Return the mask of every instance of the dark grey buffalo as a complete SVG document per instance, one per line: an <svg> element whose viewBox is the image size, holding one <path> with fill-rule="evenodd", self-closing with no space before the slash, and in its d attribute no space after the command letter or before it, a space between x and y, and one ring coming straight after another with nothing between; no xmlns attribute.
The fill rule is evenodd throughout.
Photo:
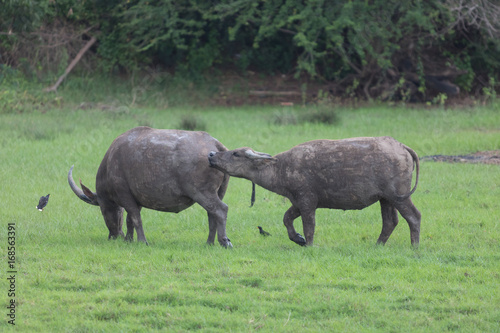
<svg viewBox="0 0 500 333"><path fill-rule="evenodd" d="M82 190L75 183L72 176L73 167L69 170L68 181L75 194L84 201L90 204L99 206L109 231L109 238L122 237L123 210L127 211L127 232L125 239L131 241L136 229L138 241L147 242L143 229L140 212L142 207L160 211L177 213L198 202L208 213L209 231L207 243L213 244L217 232L219 243L224 246L232 246L226 235L226 222L228 207L222 201L228 185L229 176L208 166L207 156L211 151L222 152L228 149L207 133L176 130L163 130L146 127L137 127L126 132L116 138L107 151L99 167L96 178L96 194L82 184Z"/></svg>
<svg viewBox="0 0 500 333"><path fill-rule="evenodd" d="M300 245L312 245L315 227L315 212L317 208L326 208L348 210L359 210L369 206L378 201L381 205L383 224L382 231L377 242L385 244L398 223L397 210L408 221L411 235L411 243L417 247L419 240L421 215L410 199L417 186L419 170L418 156L413 150L390 137L367 137L338 140L319 140L303 143L273 157L268 154L256 152L249 148L242 148L220 152L214 151L209 154L210 165L230 175L247 179L271 191L286 197L290 200L292 205L285 214L283 220L288 232L289 238ZM293 222L298 216L302 216L305 239L294 230ZM417 169L415 185L411 190L412 175L415 163Z"/></svg>

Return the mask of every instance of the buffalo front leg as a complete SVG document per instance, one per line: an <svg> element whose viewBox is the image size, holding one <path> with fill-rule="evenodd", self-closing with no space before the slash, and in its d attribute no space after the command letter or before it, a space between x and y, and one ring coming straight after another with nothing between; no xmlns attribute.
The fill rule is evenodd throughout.
<svg viewBox="0 0 500 333"><path fill-rule="evenodd" d="M209 215L207 211L209 225L209 232L207 240L207 244L212 245L214 244L215 237L217 233L217 218L215 217L211 217L211 215L210 213Z"/></svg>
<svg viewBox="0 0 500 333"><path fill-rule="evenodd" d="M418 247L419 243L420 228L421 218L421 214L417 208L415 207L410 198L403 201L395 203L396 208L407 222L409 226L410 230L411 240L411 244L416 247Z"/></svg>
<svg viewBox="0 0 500 333"><path fill-rule="evenodd" d="M288 236L290 240L302 246L306 246L306 241L303 236L296 232L296 231L293 225L294 220L300 216L301 214L299 210L294 206L293 205L285 212L283 220L284 224L287 229Z"/></svg>
<svg viewBox="0 0 500 333"><path fill-rule="evenodd" d="M226 234L227 205L224 204L224 208L222 207L218 210L214 212L208 212L209 225L209 229L214 225L216 225L217 234L217 238L220 245L227 248L232 248L233 246ZM207 240L207 244L213 244L215 239L211 236L212 230L209 230L209 236Z"/></svg>
<svg viewBox="0 0 500 333"><path fill-rule="evenodd" d="M119 236L124 236L122 229L123 221L123 208L113 203L102 203L100 206L102 214L109 232L108 239L115 239Z"/></svg>
<svg viewBox="0 0 500 333"><path fill-rule="evenodd" d="M229 248L233 247L231 243L226 234L226 222L227 218L228 206L223 202L215 195L206 196L199 193L194 199L198 203L204 208L207 212L209 223L209 233L207 241L207 244L214 244L215 234L216 232L220 245Z"/></svg>
<svg viewBox="0 0 500 333"><path fill-rule="evenodd" d="M387 241L398 223L398 214L396 208L390 203L386 199L381 199L380 201L382 218L383 224L381 233L376 243L384 245Z"/></svg>

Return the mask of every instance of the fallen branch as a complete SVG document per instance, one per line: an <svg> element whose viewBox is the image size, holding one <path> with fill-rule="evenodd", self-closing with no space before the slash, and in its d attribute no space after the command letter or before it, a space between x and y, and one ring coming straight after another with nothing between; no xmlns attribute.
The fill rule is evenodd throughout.
<svg viewBox="0 0 500 333"><path fill-rule="evenodd" d="M82 57L88 50L97 40L95 37L92 37L86 44L78 53L76 56L70 64L66 69L64 74L60 76L54 85L45 89L44 92L49 92L56 91L58 87L66 77L76 65L80 60Z"/></svg>
<svg viewBox="0 0 500 333"><path fill-rule="evenodd" d="M250 92L249 90L249 95L265 97L268 96L301 96L301 93L297 91L267 91L251 90Z"/></svg>

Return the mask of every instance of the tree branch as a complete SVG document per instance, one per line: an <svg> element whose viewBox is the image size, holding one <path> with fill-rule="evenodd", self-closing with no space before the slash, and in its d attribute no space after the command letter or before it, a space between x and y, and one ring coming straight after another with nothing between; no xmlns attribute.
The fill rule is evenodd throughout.
<svg viewBox="0 0 500 333"><path fill-rule="evenodd" d="M58 87L70 72L76 65L80 60L81 58L88 50L97 40L95 37L92 37L86 44L79 52L70 64L66 69L64 74L59 77L59 78L54 85L45 89L46 92L56 91Z"/></svg>

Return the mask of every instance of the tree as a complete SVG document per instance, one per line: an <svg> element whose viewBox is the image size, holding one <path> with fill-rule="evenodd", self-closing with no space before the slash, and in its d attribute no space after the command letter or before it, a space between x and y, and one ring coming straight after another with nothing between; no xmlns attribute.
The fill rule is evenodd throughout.
<svg viewBox="0 0 500 333"><path fill-rule="evenodd" d="M213 67L230 65L242 69L250 68L257 71L294 73L298 76L307 75L328 84L334 94L357 94L369 98L395 98L424 99L437 92L455 94L462 90L468 91L498 81L500 62L497 55L500 50L500 6L489 0L403 0L349 0L226 0L216 1L194 0L126 0L96 1L58 0L58 1L0 0L3 6L0 15L0 46L3 62L18 67L18 59L28 59L33 68L41 67L60 72L65 69L53 64L67 64L92 37L96 36L94 70L109 71L116 67L130 72L152 65L174 68L177 72L194 77Z"/></svg>

